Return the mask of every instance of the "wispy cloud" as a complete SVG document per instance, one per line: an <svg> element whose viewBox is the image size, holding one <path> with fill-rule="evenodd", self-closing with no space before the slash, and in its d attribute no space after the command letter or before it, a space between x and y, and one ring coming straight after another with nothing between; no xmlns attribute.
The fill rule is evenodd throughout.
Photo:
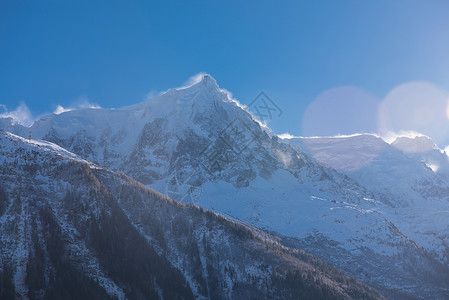
<svg viewBox="0 0 449 300"><path fill-rule="evenodd" d="M145 101L151 99L164 93L164 91L160 92L162 91L150 90L145 96L145 98L144 96Z"/></svg>
<svg viewBox="0 0 449 300"><path fill-rule="evenodd" d="M383 134L379 136L386 142L390 144L394 142L398 137L404 137L413 138L421 136L427 136L424 134L420 133L416 131L408 130L402 130L398 132L390 131Z"/></svg>
<svg viewBox="0 0 449 300"><path fill-rule="evenodd" d="M0 118L11 118L14 125L15 124L19 124L23 126L30 127L35 121L39 119L42 115L37 116L31 112L28 106L23 102L21 102L20 105L13 110L9 110L6 105L0 104ZM86 96L81 96L74 100L72 105L65 107L61 105L57 105L56 108L53 112L55 114L59 114L73 110L85 108L102 108L98 105L90 102Z"/></svg>
<svg viewBox="0 0 449 300"><path fill-rule="evenodd" d="M26 104L22 102L17 108L11 111L4 105L0 104L0 107L2 112L0 114L0 118L10 118L12 119L14 124L18 124L29 127L33 124L35 120L32 116L31 112Z"/></svg>
<svg viewBox="0 0 449 300"><path fill-rule="evenodd" d="M275 153L276 157L281 161L286 168L288 168L291 166L292 160L291 154L287 152L284 152L280 150L276 150Z"/></svg>
<svg viewBox="0 0 449 300"><path fill-rule="evenodd" d="M202 80L204 76L209 75L210 77L210 75L204 72L200 72L200 73L194 75L190 77L187 81L183 83L181 87L177 88L178 89L183 89L188 88L198 83Z"/></svg>
<svg viewBox="0 0 449 300"><path fill-rule="evenodd" d="M295 138L297 137L287 132L285 133L279 134L278 137L282 139L288 139Z"/></svg>
<svg viewBox="0 0 449 300"><path fill-rule="evenodd" d="M59 114L64 113L62 112L67 112L73 110L70 108L64 108L63 106L59 105L58 104L54 112L53 113L58 115Z"/></svg>
<svg viewBox="0 0 449 300"><path fill-rule="evenodd" d="M444 150L447 156L448 155L449 157L449 145L445 147Z"/></svg>
<svg viewBox="0 0 449 300"><path fill-rule="evenodd" d="M200 82L203 78L203 77L207 75L210 76L209 74L204 72L200 72L192 76L180 86L173 89L176 90L181 90L189 88ZM171 90L173 90L171 87L170 89L161 91L154 90L154 89L149 91L145 96L144 100L149 100L155 97L166 93Z"/></svg>
<svg viewBox="0 0 449 300"><path fill-rule="evenodd" d="M68 107L64 107L61 105L57 105L57 106L53 113L55 114L59 114L70 111L78 109L89 108L101 108L100 106L96 104L89 101L88 97L83 95L83 96L78 97L77 99L73 101L73 104Z"/></svg>

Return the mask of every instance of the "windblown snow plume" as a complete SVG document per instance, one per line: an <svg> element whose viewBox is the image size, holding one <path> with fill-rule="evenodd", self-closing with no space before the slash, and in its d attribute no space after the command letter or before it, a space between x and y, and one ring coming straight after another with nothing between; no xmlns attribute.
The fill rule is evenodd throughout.
<svg viewBox="0 0 449 300"><path fill-rule="evenodd" d="M0 118L10 118L13 120L14 124L18 124L29 127L33 124L35 120L32 116L30 111L28 107L25 103L22 102L15 110L9 111L5 105L1 104L0 105L0 110L2 111L0 114Z"/></svg>

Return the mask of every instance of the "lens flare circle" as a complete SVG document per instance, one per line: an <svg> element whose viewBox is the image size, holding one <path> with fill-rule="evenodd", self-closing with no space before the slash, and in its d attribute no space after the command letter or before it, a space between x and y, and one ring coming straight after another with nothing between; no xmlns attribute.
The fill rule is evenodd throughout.
<svg viewBox="0 0 449 300"><path fill-rule="evenodd" d="M379 107L378 114L378 130L381 135L385 135L390 132L409 131L419 132L432 138L437 144L446 140L449 134L449 124L448 120L449 116L448 100L449 96L448 92L430 83L424 82L411 82L398 86L388 93Z"/></svg>
<svg viewBox="0 0 449 300"><path fill-rule="evenodd" d="M447 101L447 104L446 115L449 120L449 98Z"/></svg>
<svg viewBox="0 0 449 300"><path fill-rule="evenodd" d="M367 165L377 156L383 151L383 144L386 144L381 140L377 140L373 135L351 136L355 133L375 133L377 130L377 112L380 101L376 96L358 87L345 86L328 90L320 94L308 107L304 113L302 127L302 135L306 137L312 137L316 136L327 137L332 137L339 136L339 138L322 138L318 139L308 138L303 139L304 146L317 162L324 166L339 170L350 171L354 171ZM351 135L344 137L342 135Z"/></svg>
<svg viewBox="0 0 449 300"><path fill-rule="evenodd" d="M328 90L322 93L309 105L304 114L303 119L302 130L303 136L324 136L347 135L358 133L375 133L377 129L376 115L379 99L369 92L357 87L345 86Z"/></svg>

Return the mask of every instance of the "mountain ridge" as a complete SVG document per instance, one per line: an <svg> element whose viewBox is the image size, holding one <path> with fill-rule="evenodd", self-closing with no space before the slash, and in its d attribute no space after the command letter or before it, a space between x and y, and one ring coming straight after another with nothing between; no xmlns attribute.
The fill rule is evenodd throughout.
<svg viewBox="0 0 449 300"><path fill-rule="evenodd" d="M192 205L180 203L148 188L123 174L90 163L52 144L29 140L1 131L0 136L0 205L1 248L0 273L0 296L15 295L24 299L102 299L115 297L119 299L165 298L172 299L241 299L257 296L263 299L290 299L301 297L324 299L384 299L379 293L301 250L283 246L276 237L259 229L244 225Z"/></svg>
<svg viewBox="0 0 449 300"><path fill-rule="evenodd" d="M51 141L96 164L123 172L134 179L175 199L193 202L205 208L300 241L302 247L360 279L382 290L409 296L425 297L429 290L444 296L448 293L444 283L438 277L445 278L448 259L445 232L447 225L442 209L446 202L447 180L439 173L434 172L424 163L427 153L405 154L376 137L363 135L349 139L297 139L285 140L273 135L216 85L210 89L200 82L195 85L181 89L174 89L137 105L118 109L100 109L69 112L54 116L31 127L33 137ZM345 170L324 162L304 144L305 140L326 145L318 152L338 163L348 162L349 169ZM434 208L420 204L424 198L436 204ZM443 158L434 151L430 158L443 162ZM395 171L403 177L402 181L386 173ZM399 166L412 171L402 173ZM332 154L332 149L337 149L340 156ZM401 221L401 216L407 216L407 222ZM341 149L351 149L355 151L347 153ZM398 191L397 185L406 187ZM384 269L390 272L379 272Z"/></svg>

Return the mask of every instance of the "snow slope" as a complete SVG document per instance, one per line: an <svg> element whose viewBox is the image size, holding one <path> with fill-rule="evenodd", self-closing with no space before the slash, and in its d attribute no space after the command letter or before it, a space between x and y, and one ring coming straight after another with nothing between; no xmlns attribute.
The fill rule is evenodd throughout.
<svg viewBox="0 0 449 300"><path fill-rule="evenodd" d="M321 163L339 170L374 193L375 198L379 200L375 206L405 234L430 252L436 252L439 260L445 263L449 261L448 253L449 237L446 233L449 229L449 178L447 174L449 163L449 157L444 153L427 137L408 138L404 137L399 138L390 145L378 137L368 134L346 137L324 138L300 138L290 139L289 142L301 149L305 149Z"/></svg>

